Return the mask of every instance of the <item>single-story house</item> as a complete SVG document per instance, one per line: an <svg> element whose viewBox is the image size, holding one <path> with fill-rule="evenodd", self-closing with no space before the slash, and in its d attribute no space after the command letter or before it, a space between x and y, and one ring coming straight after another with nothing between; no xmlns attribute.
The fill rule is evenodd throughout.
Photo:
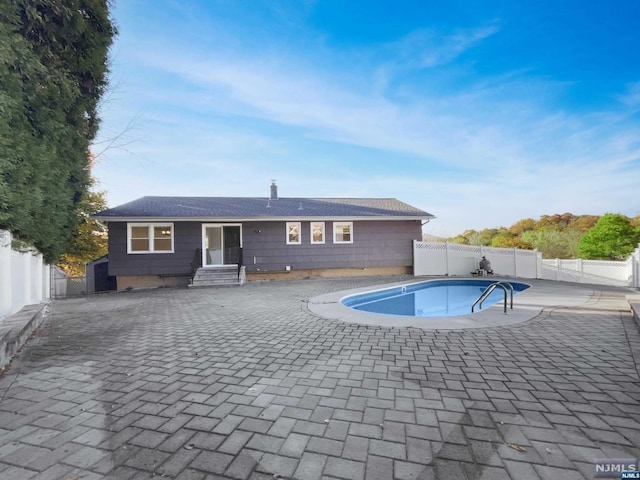
<svg viewBox="0 0 640 480"><path fill-rule="evenodd" d="M393 198L280 198L274 181L269 197L256 198L240 197L146 197L97 213L93 218L108 226L109 275L117 277L118 290L142 287L187 285L192 282L196 272L228 271L234 267L248 279L272 279L287 274L287 278L297 277L411 273L413 264L413 240L421 240L423 224L434 216Z"/></svg>

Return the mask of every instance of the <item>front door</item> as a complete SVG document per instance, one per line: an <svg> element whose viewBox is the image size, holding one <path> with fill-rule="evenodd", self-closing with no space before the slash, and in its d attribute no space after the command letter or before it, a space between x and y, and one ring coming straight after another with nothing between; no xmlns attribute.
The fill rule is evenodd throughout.
<svg viewBox="0 0 640 480"><path fill-rule="evenodd" d="M202 263L204 267L211 266L233 265L238 264L239 260L241 244L241 225L203 224L203 256Z"/></svg>

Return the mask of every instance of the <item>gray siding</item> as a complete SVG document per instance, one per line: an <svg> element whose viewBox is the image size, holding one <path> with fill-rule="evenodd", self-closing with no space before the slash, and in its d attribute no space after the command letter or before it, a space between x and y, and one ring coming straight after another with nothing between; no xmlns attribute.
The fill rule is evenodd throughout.
<svg viewBox="0 0 640 480"><path fill-rule="evenodd" d="M354 222L353 234L354 244L333 244L333 221L325 221L325 244L310 244L310 222L302 222L302 243L298 245L286 245L286 222L245 222L242 226L244 258L244 263L248 272L265 271L283 271L287 265L295 270L308 269L395 267L413 265L413 252L412 241L421 239L421 221L410 220L406 221L364 221ZM178 275L191 273L191 264L196 249L201 248L201 222L176 222L174 224L174 254L127 254L127 224L123 222L109 223L109 274L118 276L151 275Z"/></svg>
<svg viewBox="0 0 640 480"><path fill-rule="evenodd" d="M174 275L191 274L191 263L196 249L201 247L202 243L201 222L174 222L174 253L148 254L127 254L127 223L123 222L108 223L109 231L109 274L119 276L152 275Z"/></svg>
<svg viewBox="0 0 640 480"><path fill-rule="evenodd" d="M333 244L333 221L325 221L325 244L310 244L310 222L302 222L301 245L286 245L286 222L248 222L243 225L244 263L248 272L282 270L288 265L294 270L336 268L360 268L410 266L413 264L413 250L412 241L421 239L422 230L420 221L366 221L354 222L353 234L354 244Z"/></svg>

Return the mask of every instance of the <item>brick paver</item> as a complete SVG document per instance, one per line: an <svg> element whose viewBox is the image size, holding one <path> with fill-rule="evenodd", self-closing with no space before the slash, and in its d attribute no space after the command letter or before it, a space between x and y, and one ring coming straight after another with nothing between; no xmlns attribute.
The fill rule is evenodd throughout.
<svg viewBox="0 0 640 480"><path fill-rule="evenodd" d="M0 380L0 479L128 479L132 478L217 479L489 479L591 479L593 458L640 457L640 360L631 354L640 337L625 300L626 290L595 286L592 298L580 307L545 309L537 318L519 325L483 329L426 331L416 328L385 328L350 324L318 318L307 310L306 301L313 296L339 290L382 283L398 277L257 283L234 289L172 290L121 293L54 302L47 320Z"/></svg>

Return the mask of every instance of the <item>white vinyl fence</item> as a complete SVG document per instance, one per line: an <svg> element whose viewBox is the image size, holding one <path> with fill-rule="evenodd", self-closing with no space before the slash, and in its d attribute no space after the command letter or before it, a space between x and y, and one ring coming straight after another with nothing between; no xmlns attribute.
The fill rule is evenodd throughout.
<svg viewBox="0 0 640 480"><path fill-rule="evenodd" d="M476 270L483 255L490 261L494 272L499 275L514 276L525 278L539 278L542 267L542 255L537 251L464 245L446 242L426 242L414 241L414 275L418 276L431 275L446 275L450 276L469 275Z"/></svg>
<svg viewBox="0 0 640 480"><path fill-rule="evenodd" d="M44 264L42 255L35 249L20 251L12 249L12 236L9 231L0 230L0 320L20 310L23 306L37 303L49 298L49 266Z"/></svg>
<svg viewBox="0 0 640 480"><path fill-rule="evenodd" d="M633 258L631 257L625 261L608 261L573 259L557 259L543 260L542 278L552 280L618 286L634 286L633 279Z"/></svg>
<svg viewBox="0 0 640 480"><path fill-rule="evenodd" d="M611 261L572 259L566 260L553 259L543 260L540 252L528 250L473 246L444 242L424 242L414 241L414 276L470 275L477 267L483 254L490 261L495 274L525 278L537 278L560 281L618 286L640 287L640 246L626 261Z"/></svg>

